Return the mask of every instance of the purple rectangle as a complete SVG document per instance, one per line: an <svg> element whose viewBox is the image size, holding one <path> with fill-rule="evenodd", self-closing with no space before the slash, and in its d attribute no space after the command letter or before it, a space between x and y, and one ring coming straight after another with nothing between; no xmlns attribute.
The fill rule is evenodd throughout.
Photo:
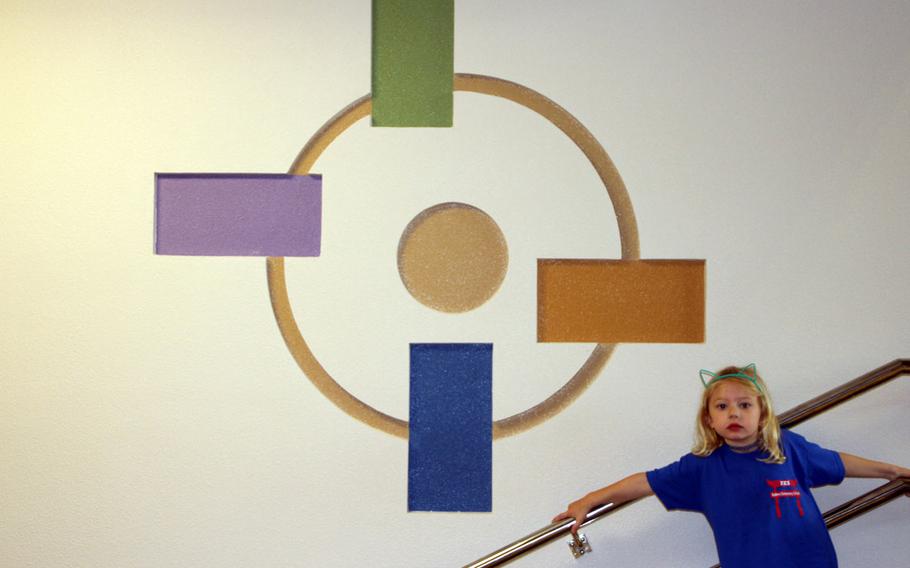
<svg viewBox="0 0 910 568"><path fill-rule="evenodd" d="M166 255L221 256L319 256L321 247L322 183L320 175L252 174L173 174L157 173L155 203L155 253Z"/></svg>

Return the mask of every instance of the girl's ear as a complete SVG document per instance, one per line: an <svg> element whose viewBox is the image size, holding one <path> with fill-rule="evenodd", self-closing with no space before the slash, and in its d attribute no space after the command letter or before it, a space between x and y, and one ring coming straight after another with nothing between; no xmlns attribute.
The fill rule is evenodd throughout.
<svg viewBox="0 0 910 568"><path fill-rule="evenodd" d="M710 410L710 404L711 402L709 398L705 398L703 402L703 406L701 410L700 417L701 423L709 432L713 432L713 425Z"/></svg>
<svg viewBox="0 0 910 568"><path fill-rule="evenodd" d="M704 386L707 387L711 380L713 380L717 375L710 371L702 369L699 373Z"/></svg>
<svg viewBox="0 0 910 568"><path fill-rule="evenodd" d="M759 431L763 431L767 423L769 416L768 407L765 400L763 396L759 395L758 398L758 402L760 406L760 414L758 427Z"/></svg>

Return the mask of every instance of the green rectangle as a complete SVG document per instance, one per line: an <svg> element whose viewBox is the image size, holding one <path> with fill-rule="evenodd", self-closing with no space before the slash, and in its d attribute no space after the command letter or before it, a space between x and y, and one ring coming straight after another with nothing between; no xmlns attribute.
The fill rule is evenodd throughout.
<svg viewBox="0 0 910 568"><path fill-rule="evenodd" d="M372 125L398 127L451 127L453 122L454 28L454 0L373 0L372 61Z"/></svg>

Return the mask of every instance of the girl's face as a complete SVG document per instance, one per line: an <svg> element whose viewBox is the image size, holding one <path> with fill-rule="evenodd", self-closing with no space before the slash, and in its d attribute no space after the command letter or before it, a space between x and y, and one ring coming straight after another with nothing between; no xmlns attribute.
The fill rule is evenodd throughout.
<svg viewBox="0 0 910 568"><path fill-rule="evenodd" d="M761 404L758 396L753 389L735 380L723 380L714 390L710 397L708 404L709 413L708 418L708 425L729 445L735 447L745 447L758 442L761 413Z"/></svg>

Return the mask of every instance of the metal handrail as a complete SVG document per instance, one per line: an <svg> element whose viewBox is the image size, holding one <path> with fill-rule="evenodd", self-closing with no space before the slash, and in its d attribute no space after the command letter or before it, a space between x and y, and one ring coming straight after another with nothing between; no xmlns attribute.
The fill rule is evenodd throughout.
<svg viewBox="0 0 910 568"><path fill-rule="evenodd" d="M824 514L826 525L830 530L834 528L903 495L910 496L910 478L902 477L872 490L850 501L844 503L830 510Z"/></svg>
<svg viewBox="0 0 910 568"><path fill-rule="evenodd" d="M777 416L782 427L792 427L830 409L886 383L904 374L910 374L910 359L897 359L855 379L828 391Z"/></svg>
<svg viewBox="0 0 910 568"><path fill-rule="evenodd" d="M574 519L567 519L549 525L514 542L468 565L463 568L486 568L502 565L523 554L570 533L571 527L574 523ZM637 499L615 506L611 503L596 508L587 514L586 519L579 527L585 527L605 516L615 513L641 499Z"/></svg>
<svg viewBox="0 0 910 568"><path fill-rule="evenodd" d="M791 427L886 383L899 376L910 373L910 359L897 359L778 415L781 427ZM547 526L473 562L463 568L490 568L503 565L520 556L569 533L574 520L568 519ZM886 484L825 513L826 525L831 528L873 509L903 493L910 495L910 480L902 478ZM582 528L606 516L615 513L638 500L615 506L611 503L597 508L588 513Z"/></svg>

